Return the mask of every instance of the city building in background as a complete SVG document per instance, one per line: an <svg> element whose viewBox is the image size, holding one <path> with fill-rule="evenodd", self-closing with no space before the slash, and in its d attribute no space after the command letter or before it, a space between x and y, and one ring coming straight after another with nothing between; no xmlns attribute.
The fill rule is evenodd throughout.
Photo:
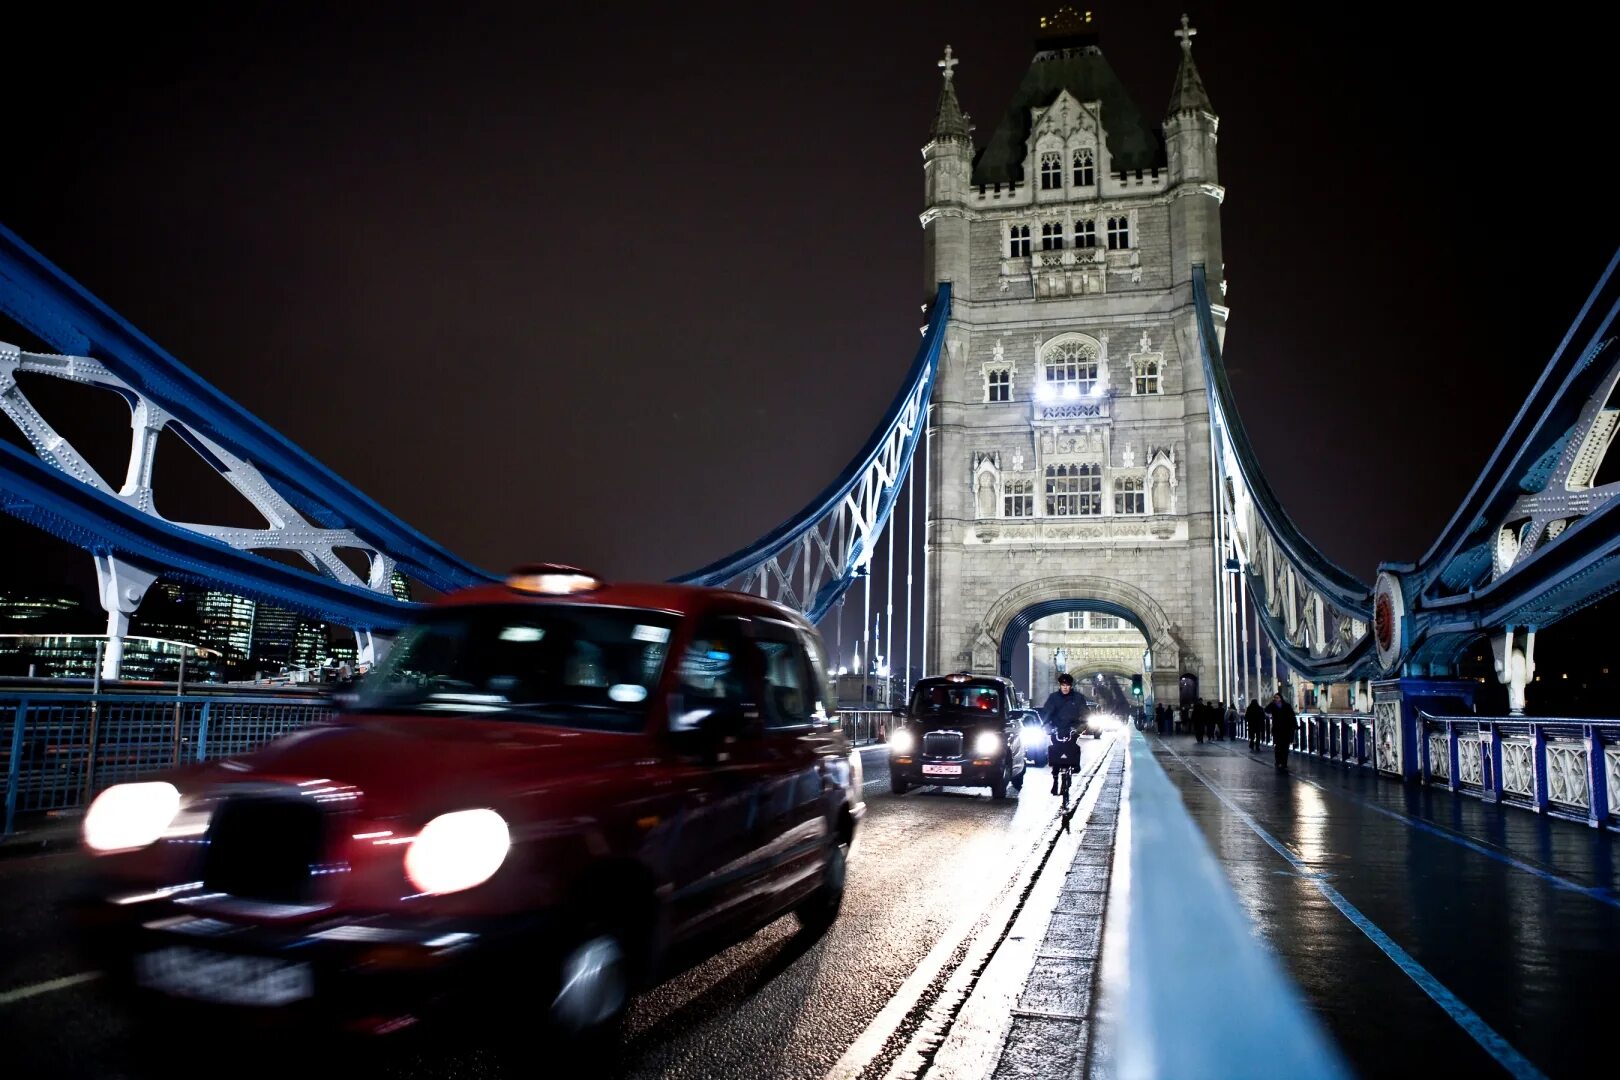
<svg viewBox="0 0 1620 1080"><path fill-rule="evenodd" d="M1099 674L1109 678L1120 677L1128 682L1133 675L1143 674L1148 645L1142 633L1131 623L1116 615L1095 611L1070 611L1042 618L1032 623L1029 634L1029 667L1027 673L1030 698L1038 704L1056 689L1058 675L1068 673L1081 683ZM1090 685L1082 687L1088 697L1096 697L1095 687Z"/></svg>
<svg viewBox="0 0 1620 1080"><path fill-rule="evenodd" d="M102 634L0 634L0 676L43 678L76 678L94 680L108 639ZM216 650L201 648L190 643L140 636L125 637L121 673L123 681L155 681L218 682L224 676L223 656Z"/></svg>
<svg viewBox="0 0 1620 1080"><path fill-rule="evenodd" d="M201 594L198 605L200 627L198 644L219 650L231 664L245 662L251 653L256 605L252 600L217 590L207 590Z"/></svg>

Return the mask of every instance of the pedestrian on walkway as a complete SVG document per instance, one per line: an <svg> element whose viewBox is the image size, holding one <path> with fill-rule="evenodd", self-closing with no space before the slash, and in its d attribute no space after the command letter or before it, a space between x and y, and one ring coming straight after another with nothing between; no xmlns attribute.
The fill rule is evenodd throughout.
<svg viewBox="0 0 1620 1080"><path fill-rule="evenodd" d="M1265 724L1265 712L1256 699L1251 699L1245 711L1244 717L1248 732L1249 743L1251 751L1258 751L1264 738Z"/></svg>
<svg viewBox="0 0 1620 1080"><path fill-rule="evenodd" d="M1280 691L1275 693L1271 704L1268 708L1273 744L1275 768L1285 773L1288 769L1288 755L1296 730L1297 719L1292 708L1282 697Z"/></svg>
<svg viewBox="0 0 1620 1080"><path fill-rule="evenodd" d="M1196 741L1201 744L1204 740L1205 722L1205 706L1203 699L1199 698L1192 707L1190 722Z"/></svg>
<svg viewBox="0 0 1620 1080"><path fill-rule="evenodd" d="M1233 741L1237 738L1238 716L1234 703L1228 703L1225 713L1224 722L1226 729L1226 738Z"/></svg>

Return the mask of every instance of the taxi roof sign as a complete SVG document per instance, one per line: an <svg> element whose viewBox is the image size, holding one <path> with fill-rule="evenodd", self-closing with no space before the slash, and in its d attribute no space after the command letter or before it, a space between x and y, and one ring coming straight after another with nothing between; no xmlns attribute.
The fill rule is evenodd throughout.
<svg viewBox="0 0 1620 1080"><path fill-rule="evenodd" d="M561 564L542 563L522 565L513 569L506 578L507 586L517 591L547 595L566 595L600 589L603 584L600 578L580 568Z"/></svg>

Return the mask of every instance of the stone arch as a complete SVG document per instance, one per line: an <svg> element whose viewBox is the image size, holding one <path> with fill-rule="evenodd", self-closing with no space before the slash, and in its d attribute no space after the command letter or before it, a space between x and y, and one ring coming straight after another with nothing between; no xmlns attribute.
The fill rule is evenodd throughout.
<svg viewBox="0 0 1620 1080"><path fill-rule="evenodd" d="M1139 628L1153 653L1155 671L1180 670L1182 649L1174 633L1174 627L1161 606L1150 595L1134 585L1116 579L1087 575L1060 575L1031 580L1008 591L991 604L984 617L982 635L995 643L998 656L997 670L1008 675L1016 636L1008 632L1017 627L1026 627L1035 619L1064 610L1083 608L1118 615Z"/></svg>

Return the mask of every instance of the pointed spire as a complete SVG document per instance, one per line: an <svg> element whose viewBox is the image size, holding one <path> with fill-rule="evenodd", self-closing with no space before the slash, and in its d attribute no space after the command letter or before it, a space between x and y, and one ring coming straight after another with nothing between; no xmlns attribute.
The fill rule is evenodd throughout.
<svg viewBox="0 0 1620 1080"><path fill-rule="evenodd" d="M968 141L971 129L969 119L961 110L953 87L954 68L960 62L953 57L951 47L947 45L944 52L944 58L936 63L943 71L943 84L935 119L931 131L935 139L951 138Z"/></svg>
<svg viewBox="0 0 1620 1080"><path fill-rule="evenodd" d="M1171 116L1186 111L1200 111L1213 113L1213 108L1192 57L1192 38L1198 31L1191 27L1188 16L1184 13L1181 18L1181 28L1175 31L1182 50L1182 56L1168 112Z"/></svg>

